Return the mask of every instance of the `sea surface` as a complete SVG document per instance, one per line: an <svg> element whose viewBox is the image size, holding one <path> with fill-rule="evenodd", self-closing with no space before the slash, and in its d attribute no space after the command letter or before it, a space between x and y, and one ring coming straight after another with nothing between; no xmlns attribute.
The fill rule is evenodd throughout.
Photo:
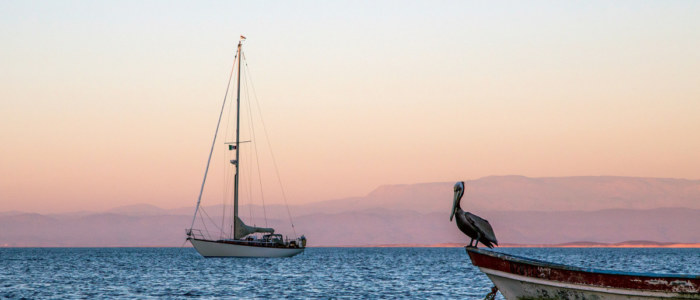
<svg viewBox="0 0 700 300"><path fill-rule="evenodd" d="M439 298L482 299L489 293L492 283L471 264L463 248L309 248L302 254L295 257L270 259L203 258L192 248L0 248L0 298L27 298L31 299L62 298L136 298L140 299L229 298ZM644 272L683 274L700 274L700 249L623 248L498 248L497 251L548 261L586 267Z"/></svg>

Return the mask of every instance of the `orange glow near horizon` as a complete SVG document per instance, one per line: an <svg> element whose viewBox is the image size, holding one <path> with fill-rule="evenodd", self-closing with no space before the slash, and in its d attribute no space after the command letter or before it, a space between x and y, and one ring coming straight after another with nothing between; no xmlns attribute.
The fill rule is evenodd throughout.
<svg viewBox="0 0 700 300"><path fill-rule="evenodd" d="M57 212L104 209L144 202L164 208L194 206L239 34L247 35L245 50L290 205L364 195L381 185L466 180L492 175L523 175L533 177L603 175L700 179L700 84L700 5L694 2L635 3L633 8L603 1L590 3L511 3L507 9L495 4L406 2L358 3L275 3L274 7L261 3L221 3L208 8L179 2L166 9L155 3L91 3L75 8L56 3L3 2L0 7L3 46L0 50L0 138L0 211ZM279 192L270 192L269 203L281 203ZM158 17L146 12L163 11Z"/></svg>

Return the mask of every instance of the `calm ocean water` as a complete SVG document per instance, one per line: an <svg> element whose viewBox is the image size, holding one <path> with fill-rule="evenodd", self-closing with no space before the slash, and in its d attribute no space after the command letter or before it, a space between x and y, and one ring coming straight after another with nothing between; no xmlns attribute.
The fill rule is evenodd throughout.
<svg viewBox="0 0 700 300"><path fill-rule="evenodd" d="M193 248L1 248L0 253L0 298L192 298L281 298L446 298L483 299L492 285L488 278L472 266L463 248L308 248L304 254L292 258L276 259L249 259L201 258ZM700 249L606 249L584 248L500 248L498 251L554 262L594 268L626 270L642 272L700 274Z"/></svg>

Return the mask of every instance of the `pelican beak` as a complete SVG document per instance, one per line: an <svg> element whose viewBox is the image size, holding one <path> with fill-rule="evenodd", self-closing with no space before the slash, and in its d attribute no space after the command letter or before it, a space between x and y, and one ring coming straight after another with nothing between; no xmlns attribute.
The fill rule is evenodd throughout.
<svg viewBox="0 0 700 300"><path fill-rule="evenodd" d="M464 189L463 187L464 183L463 182L459 182L455 184L454 189L454 196L452 209L450 219L451 222L455 214L460 201L463 194Z"/></svg>

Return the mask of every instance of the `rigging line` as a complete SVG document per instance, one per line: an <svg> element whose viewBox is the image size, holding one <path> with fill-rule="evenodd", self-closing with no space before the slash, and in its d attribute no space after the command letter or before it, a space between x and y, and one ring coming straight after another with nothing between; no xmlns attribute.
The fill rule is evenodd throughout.
<svg viewBox="0 0 700 300"><path fill-rule="evenodd" d="M245 180L243 186L239 191L245 192L245 197L247 201L249 216L248 220L252 222L252 215L251 200L252 196L251 189L252 191L250 180ZM239 164L239 169L242 169L245 176L242 176L242 179L251 178L251 166L250 151L246 151L242 154L245 156L245 168L241 168L240 161ZM239 186L240 188L240 183Z"/></svg>
<svg viewBox="0 0 700 300"><path fill-rule="evenodd" d="M228 169L226 165L224 165L223 172L224 182L223 180L224 184L222 187L222 211L221 228L224 228L224 224L226 217L226 201L227 191L228 189L226 184L224 183L228 182ZM224 155L224 159L228 158L227 157L227 153L225 151ZM220 239L224 236L220 235ZM224 135L225 139L226 135Z"/></svg>
<svg viewBox="0 0 700 300"><path fill-rule="evenodd" d="M188 240L186 238L185 240L179 248L179 253L181 253L184 248L184 247Z"/></svg>
<svg viewBox="0 0 700 300"><path fill-rule="evenodd" d="M250 191L251 189L249 185L250 180L246 180L246 178L250 178L250 161L251 161L249 157L250 153L249 151L245 151L240 154L244 158L239 159L238 165L238 169L241 174L240 179L243 183L239 182L239 205L242 197L247 200L249 215L249 222L252 218L252 214L250 204L252 195ZM245 101L241 101L241 105L240 108L242 112L245 112ZM237 150L242 151L240 144L247 141L239 141L237 145ZM245 114L239 114L241 119L245 118ZM242 86L243 91L245 94L245 86ZM245 125L246 121L243 121L243 125ZM244 81L246 77L242 77ZM251 142L249 138L247 142ZM244 161L243 165L240 161ZM239 211L239 219L241 214ZM240 195L243 193L244 197ZM241 125L239 121L239 126Z"/></svg>
<svg viewBox="0 0 700 300"><path fill-rule="evenodd" d="M257 141L254 127L251 126L252 141L256 141L253 144L255 155L259 181L261 198L263 206L263 210L265 221L265 226L268 227L268 221L266 213L266 207L264 197L264 193L262 185L262 178L260 169L259 156L260 156L257 147ZM248 103L248 109L250 117L250 122L252 123L253 116L251 107L250 102L250 98L249 89L246 89L246 99ZM248 88L248 81L246 76L245 85Z"/></svg>
<svg viewBox="0 0 700 300"><path fill-rule="evenodd" d="M230 160L236 159L236 154L240 149L240 144L234 143L236 147L236 152L227 151L228 157L225 162L228 167L228 177L225 183L228 190L227 196L228 202L224 201L224 203L229 203L229 215L231 216L229 219L229 237L233 240L235 237L234 229L235 227L235 217L234 217L236 208L235 205L235 195L236 191L234 187L236 178L238 175L240 165L234 165L230 164ZM236 120L230 116L235 116L233 113L233 109L234 105L229 105L229 125L234 120ZM231 136L227 137L227 141L236 141L236 131L231 131ZM230 90L230 97L234 97L235 90ZM226 182L234 182L232 185L227 185ZM233 128L233 124L226 127L228 128ZM239 74L235 76L241 76Z"/></svg>
<svg viewBox="0 0 700 300"><path fill-rule="evenodd" d="M236 210L235 197L234 193L236 193L235 189L229 189L229 195L230 195L229 199L231 200L230 205L229 211L230 209L231 218L229 218L229 226L231 230L229 234L232 239L236 238L235 237L234 226L235 228L236 219L234 215ZM234 166L235 165L230 165L229 169L233 175L230 176L238 176L238 172L245 172L245 170L241 171L240 164L239 160L238 165ZM236 151L241 151L240 144L236 144ZM235 159L235 156L232 152L229 158L231 160ZM241 190L239 188L238 193L240 194Z"/></svg>
<svg viewBox="0 0 700 300"><path fill-rule="evenodd" d="M229 234L231 239L234 239L235 237L234 229L236 220L234 216L235 212L235 198L234 193L235 193L234 189L229 189L230 206L229 210L231 218L229 218L229 222L230 232ZM240 162L237 166L230 165L229 169L233 175L230 176L237 176L237 173L240 172ZM234 159L234 155L231 153L230 160ZM236 151L240 151L239 145L236 145L237 148ZM238 191L240 194L240 189Z"/></svg>
<svg viewBox="0 0 700 300"><path fill-rule="evenodd" d="M224 229L218 227L216 223L208 214L203 208L202 211L212 223L215 227L217 229L221 231ZM206 228L206 225L205 226Z"/></svg>
<svg viewBox="0 0 700 300"><path fill-rule="evenodd" d="M247 163L248 169L248 179L249 177L247 188L248 196L249 220L254 223L253 214L253 195L252 180L249 179L252 178L252 156L251 151L248 151Z"/></svg>
<svg viewBox="0 0 700 300"><path fill-rule="evenodd" d="M196 207L190 229L190 234L194 225L196 218L200 205L204 187L206 180L210 164L212 155L217 137L220 124L223 113L225 106L228 93L231 81L236 64L236 59L240 53L236 53L234 57L234 62L232 67L227 85L225 94L219 118L217 124L209 156L206 165L205 172Z"/></svg>
<svg viewBox="0 0 700 300"><path fill-rule="evenodd" d="M223 229L227 227L225 227L227 218L226 219L227 213L227 208L233 206L228 204L228 199L230 199L230 195L232 192L228 182L231 182L232 174L230 165L229 160L230 155L224 155L225 160L224 163L224 176L222 198L222 216L221 221L222 235L223 237L225 232ZM232 213L229 215L233 215Z"/></svg>
<svg viewBox="0 0 700 300"><path fill-rule="evenodd" d="M227 201L228 197L231 192L230 185L227 184L232 176L232 167L229 166L231 157L230 151L224 149L224 156L223 154L224 162L223 167L224 183L222 187L222 210L221 227L222 229L221 236L222 239L225 233L224 227L227 213ZM225 142L229 140L229 130L231 127L231 117L233 108L233 104L228 106L229 109L226 115L226 120L224 128L224 134L223 138ZM228 96L231 97L233 92L234 91L230 90ZM231 208L231 215L233 215L233 212Z"/></svg>
<svg viewBox="0 0 700 300"><path fill-rule="evenodd" d="M248 220L252 220L252 213L251 200L252 196L250 184L250 180L245 180L245 178L250 178L251 170L250 163L251 165L250 151L246 151L240 155L247 156L243 159L239 159L238 165L238 169L242 176L241 177L244 183L242 189L239 183L239 197L240 193L244 193L248 206L249 216ZM240 142L236 145L237 151L241 151L240 144L244 142ZM245 161L243 165L241 164L241 160ZM235 220L232 220L232 228ZM246 115L241 115L242 119ZM241 103L245 105L245 102ZM239 217L240 219L240 212Z"/></svg>
<svg viewBox="0 0 700 300"><path fill-rule="evenodd" d="M206 233L206 237L209 238L211 237L211 234L210 234L206 225L206 223L202 214L199 215L199 216L201 220Z"/></svg>
<svg viewBox="0 0 700 300"><path fill-rule="evenodd" d="M262 114L261 108L253 82L253 79L247 64L247 60L245 59L245 55L241 56L244 60L245 70L248 78L250 78L251 86L254 97L258 111L259 115L266 139L275 170L282 194L285 205L292 228L295 236L297 235L295 229L288 203L284 187L282 183L281 178L269 137Z"/></svg>
<svg viewBox="0 0 700 300"><path fill-rule="evenodd" d="M232 172L233 174L232 168L233 169L229 161L231 159L231 155L228 150L224 156L224 179L223 183L222 204L222 216L221 221L222 237L225 236L226 231L223 229L227 228L226 215L233 216L233 204L229 202L231 202L233 192L229 182L232 182L231 178L233 177Z"/></svg>
<svg viewBox="0 0 700 300"><path fill-rule="evenodd" d="M248 194L249 216L249 220L255 225L255 221L253 218L253 209L252 211L253 203L253 197L254 199L252 184L253 180L252 173L253 168L252 167L252 151L247 151L247 155L248 179L249 177L248 184ZM252 115L249 114L248 121L248 127L249 132L252 132ZM246 94L248 93L247 87L245 90ZM248 107L250 107L250 103L248 100ZM247 110L250 111L250 109Z"/></svg>

